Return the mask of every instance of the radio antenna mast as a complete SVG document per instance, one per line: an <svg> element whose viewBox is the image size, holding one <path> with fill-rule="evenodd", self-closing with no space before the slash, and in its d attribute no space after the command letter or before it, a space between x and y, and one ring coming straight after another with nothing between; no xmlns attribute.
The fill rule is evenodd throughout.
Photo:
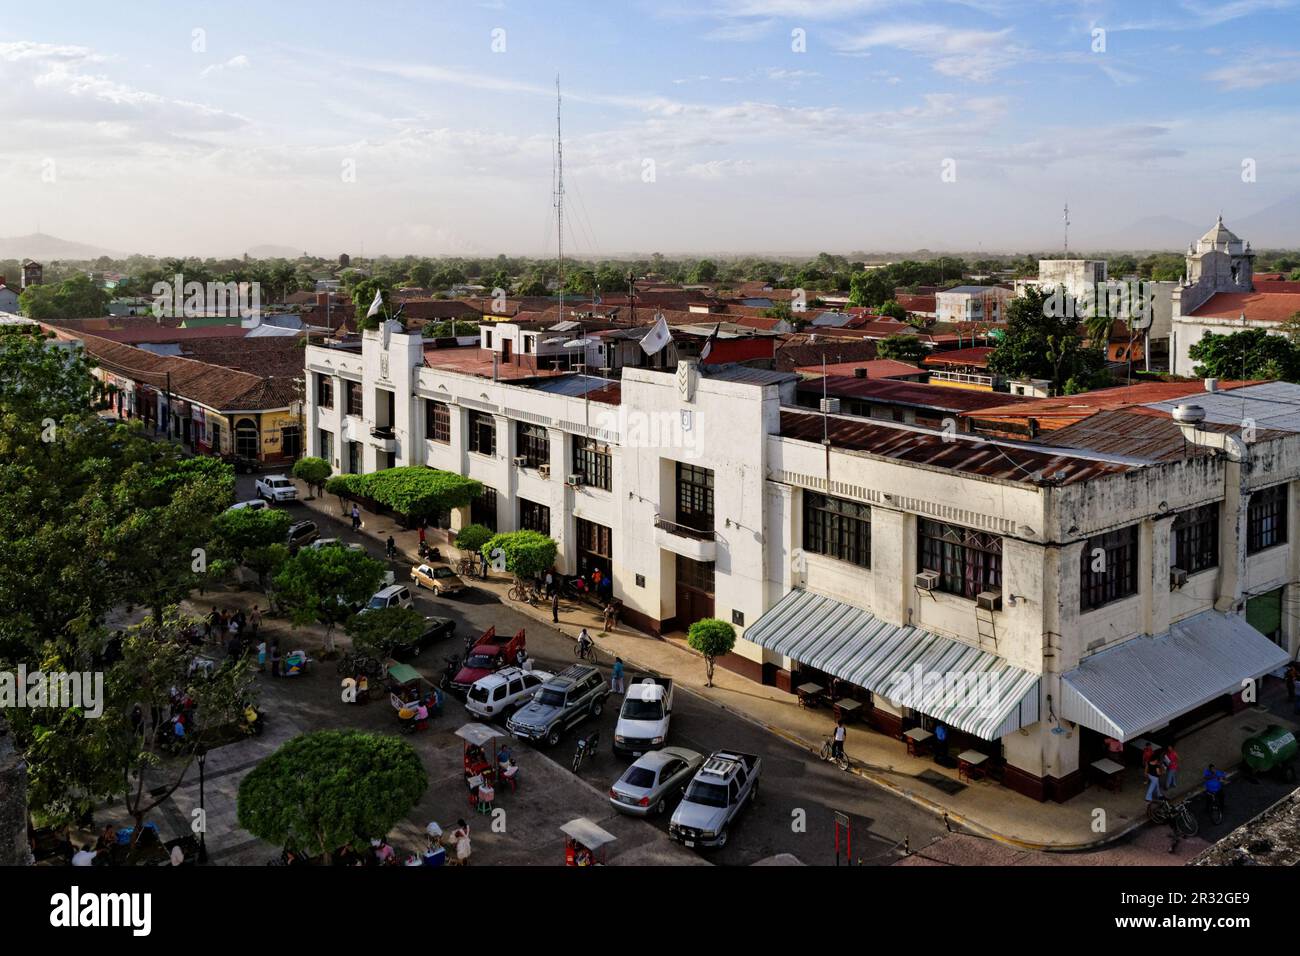
<svg viewBox="0 0 1300 956"><path fill-rule="evenodd" d="M563 243L563 204L564 196L562 130L561 125L561 103L560 80L557 72L556 81L557 107L556 116L556 175L554 197L554 204L556 211L559 290L560 318L564 321L564 266Z"/></svg>
<svg viewBox="0 0 1300 956"><path fill-rule="evenodd" d="M1064 250L1065 256L1068 260L1069 252L1068 241L1069 217L1068 201L1064 208L1064 215L1063 219L1064 223Z"/></svg>

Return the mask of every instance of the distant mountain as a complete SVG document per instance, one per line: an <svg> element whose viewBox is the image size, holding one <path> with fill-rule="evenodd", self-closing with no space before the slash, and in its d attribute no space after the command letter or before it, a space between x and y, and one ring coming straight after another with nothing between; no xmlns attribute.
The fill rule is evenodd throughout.
<svg viewBox="0 0 1300 956"><path fill-rule="evenodd" d="M1225 223L1237 236L1249 241L1255 250L1269 247L1300 248L1300 195L1294 195L1250 215L1238 218L1234 216L1230 222L1225 215Z"/></svg>
<svg viewBox="0 0 1300 956"><path fill-rule="evenodd" d="M31 258L42 262L57 260L87 260L105 256L116 258L125 258L121 254L99 247L60 238L41 233L35 233L24 236L0 238L0 259L16 259Z"/></svg>
<svg viewBox="0 0 1300 956"><path fill-rule="evenodd" d="M272 259L276 258L294 260L305 254L303 249L283 245L263 244L248 248L245 252L250 258L259 259Z"/></svg>
<svg viewBox="0 0 1300 956"><path fill-rule="evenodd" d="M1188 244L1204 234L1213 222L1197 225L1175 217L1167 216L1151 216L1133 222L1118 231L1092 236L1083 236L1071 242L1071 246L1092 251L1157 251L1180 252L1185 250Z"/></svg>

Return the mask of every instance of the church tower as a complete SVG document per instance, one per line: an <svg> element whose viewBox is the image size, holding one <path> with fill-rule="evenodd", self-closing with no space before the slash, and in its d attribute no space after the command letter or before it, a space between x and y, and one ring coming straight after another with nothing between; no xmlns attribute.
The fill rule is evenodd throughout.
<svg viewBox="0 0 1300 956"><path fill-rule="evenodd" d="M1216 293L1245 293L1253 291L1253 263L1255 255L1248 242L1244 242L1227 228L1220 216L1213 228L1188 247L1185 259L1186 273L1183 281L1174 293L1175 315L1188 315Z"/></svg>

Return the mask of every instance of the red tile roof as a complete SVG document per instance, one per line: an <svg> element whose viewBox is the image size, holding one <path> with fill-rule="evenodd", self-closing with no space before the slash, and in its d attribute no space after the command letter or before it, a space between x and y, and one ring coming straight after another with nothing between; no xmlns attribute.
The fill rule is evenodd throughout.
<svg viewBox="0 0 1300 956"><path fill-rule="evenodd" d="M1254 292L1250 293L1218 293L1192 312L1191 316L1230 319L1239 319L1243 312L1249 321L1272 322L1283 322L1300 310L1300 294L1275 292L1271 293Z"/></svg>
<svg viewBox="0 0 1300 956"><path fill-rule="evenodd" d="M956 366L987 367L987 361L994 348L990 347L973 347L932 353L925 358L924 364L928 366Z"/></svg>

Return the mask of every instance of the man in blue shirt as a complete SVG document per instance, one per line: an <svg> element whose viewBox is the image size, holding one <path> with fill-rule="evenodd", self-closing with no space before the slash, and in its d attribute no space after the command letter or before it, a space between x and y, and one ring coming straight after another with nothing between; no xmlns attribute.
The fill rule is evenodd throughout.
<svg viewBox="0 0 1300 956"><path fill-rule="evenodd" d="M1211 802L1217 804L1221 811L1223 807L1223 785L1227 776L1221 771L1216 769L1215 765L1211 763L1207 767L1203 774L1204 786Z"/></svg>

